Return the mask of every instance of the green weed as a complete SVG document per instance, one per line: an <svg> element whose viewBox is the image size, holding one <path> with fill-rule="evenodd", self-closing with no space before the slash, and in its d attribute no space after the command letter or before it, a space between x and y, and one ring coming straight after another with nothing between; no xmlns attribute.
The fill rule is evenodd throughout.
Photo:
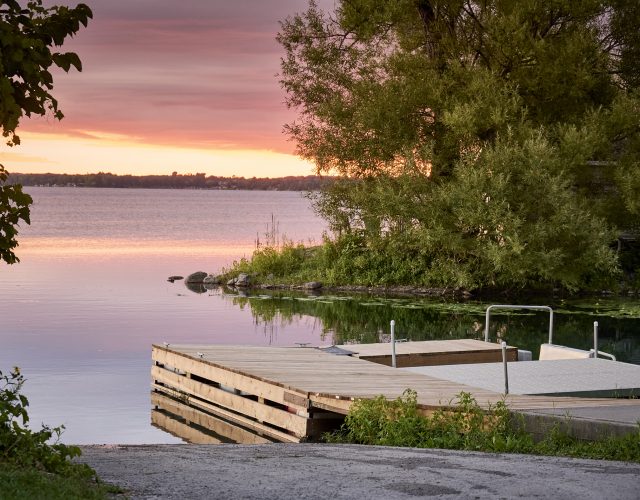
<svg viewBox="0 0 640 500"><path fill-rule="evenodd" d="M499 402L488 410L483 410L469 393L461 392L455 404L450 409L440 409L429 415L421 414L417 402L417 393L409 388L396 400L386 400L382 395L370 400L358 400L352 406L341 429L334 433L325 435L325 440L329 442L392 446L535 454L640 462L640 431L621 437L613 437L595 442L581 441L566 434L555 428L541 442L535 442L532 435L526 432L521 423L509 410L505 402Z"/></svg>

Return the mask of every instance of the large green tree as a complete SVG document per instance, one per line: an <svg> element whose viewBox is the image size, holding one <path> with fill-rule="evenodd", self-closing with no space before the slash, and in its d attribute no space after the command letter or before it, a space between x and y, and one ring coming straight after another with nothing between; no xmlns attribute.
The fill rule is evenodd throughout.
<svg viewBox="0 0 640 500"><path fill-rule="evenodd" d="M53 86L52 66L68 72L72 66L81 71L81 62L77 54L70 52L62 53L51 50L63 45L64 41L78 32L82 26L86 27L92 15L91 9L82 3L74 8L62 6L44 7L42 0L22 1L6 0L0 2L0 127L9 147L21 143L15 132L21 119L26 116L51 114L55 119L62 119L63 115L56 100L51 93ZM23 192L20 185L6 184L7 172L0 164L0 260L10 264L19 261L13 250L18 246L16 238L20 221L29 223L29 207L32 202L31 197Z"/></svg>
<svg viewBox="0 0 640 500"><path fill-rule="evenodd" d="M354 252L351 279L372 282L407 282L429 285L515 288L558 285L573 289L597 286L618 272L618 261L613 244L621 231L637 228L640 217L640 35L640 3L620 0L342 0L332 12L324 13L312 1L306 11L282 22L278 39L287 53L282 61L281 82L287 93L288 105L300 111L298 119L286 127L300 155L315 162L319 172L338 172L350 180L321 195L316 206L339 235L336 245Z"/></svg>

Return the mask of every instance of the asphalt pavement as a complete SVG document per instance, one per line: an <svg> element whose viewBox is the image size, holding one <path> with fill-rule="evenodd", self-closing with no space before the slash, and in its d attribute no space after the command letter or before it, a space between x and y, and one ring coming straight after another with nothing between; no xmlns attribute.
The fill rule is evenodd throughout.
<svg viewBox="0 0 640 500"><path fill-rule="evenodd" d="M640 464L538 456L348 445L313 444L223 445L180 445L84 446L81 460L94 467L103 480L123 487L131 499L296 499L413 499L423 497L433 498L506 499L518 498L589 499L640 499Z"/></svg>

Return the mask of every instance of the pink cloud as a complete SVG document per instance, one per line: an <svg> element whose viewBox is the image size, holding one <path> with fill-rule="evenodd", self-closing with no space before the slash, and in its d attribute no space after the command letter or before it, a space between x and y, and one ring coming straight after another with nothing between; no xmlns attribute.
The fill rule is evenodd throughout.
<svg viewBox="0 0 640 500"><path fill-rule="evenodd" d="M79 52L84 66L83 73L56 74L54 92L66 117L59 125L48 119L36 119L22 124L25 130L81 136L89 130L125 135L142 142L177 145L250 149L270 149L281 152L291 152L293 148L281 131L284 124L296 116L284 106L284 96L276 77L282 52L275 40L279 20L305 8L306 0L239 1L217 0L184 0L178 3L172 0L133 0L88 1L94 12L94 21L62 49Z"/></svg>

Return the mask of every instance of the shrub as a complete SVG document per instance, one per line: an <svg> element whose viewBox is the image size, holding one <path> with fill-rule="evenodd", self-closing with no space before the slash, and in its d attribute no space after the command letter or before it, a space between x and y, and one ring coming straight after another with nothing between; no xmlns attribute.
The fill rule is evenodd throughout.
<svg viewBox="0 0 640 500"><path fill-rule="evenodd" d="M58 442L64 426L51 428L45 425L38 431L31 430L28 425L29 419L27 408L29 404L27 397L20 393L25 380L19 369L15 366L8 376L0 371L0 461L8 465L39 469L52 473L64 475L82 475L88 478L95 477L95 472L88 465L71 463L71 459L80 455L81 451L78 447L65 445ZM53 444L48 443L53 439Z"/></svg>
<svg viewBox="0 0 640 500"><path fill-rule="evenodd" d="M576 457L640 462L640 431L621 437L612 437L595 442L581 441L562 432L556 427L542 441L535 443L532 435L526 432L520 422L502 401L484 411L469 393L461 392L452 408L435 410L431 415L423 415L418 407L416 392L407 388L401 397L391 401L379 396L370 400L357 400L352 406L341 429L333 434L325 435L325 440L331 442L394 446L435 448L492 452L503 452L571 456Z"/></svg>

